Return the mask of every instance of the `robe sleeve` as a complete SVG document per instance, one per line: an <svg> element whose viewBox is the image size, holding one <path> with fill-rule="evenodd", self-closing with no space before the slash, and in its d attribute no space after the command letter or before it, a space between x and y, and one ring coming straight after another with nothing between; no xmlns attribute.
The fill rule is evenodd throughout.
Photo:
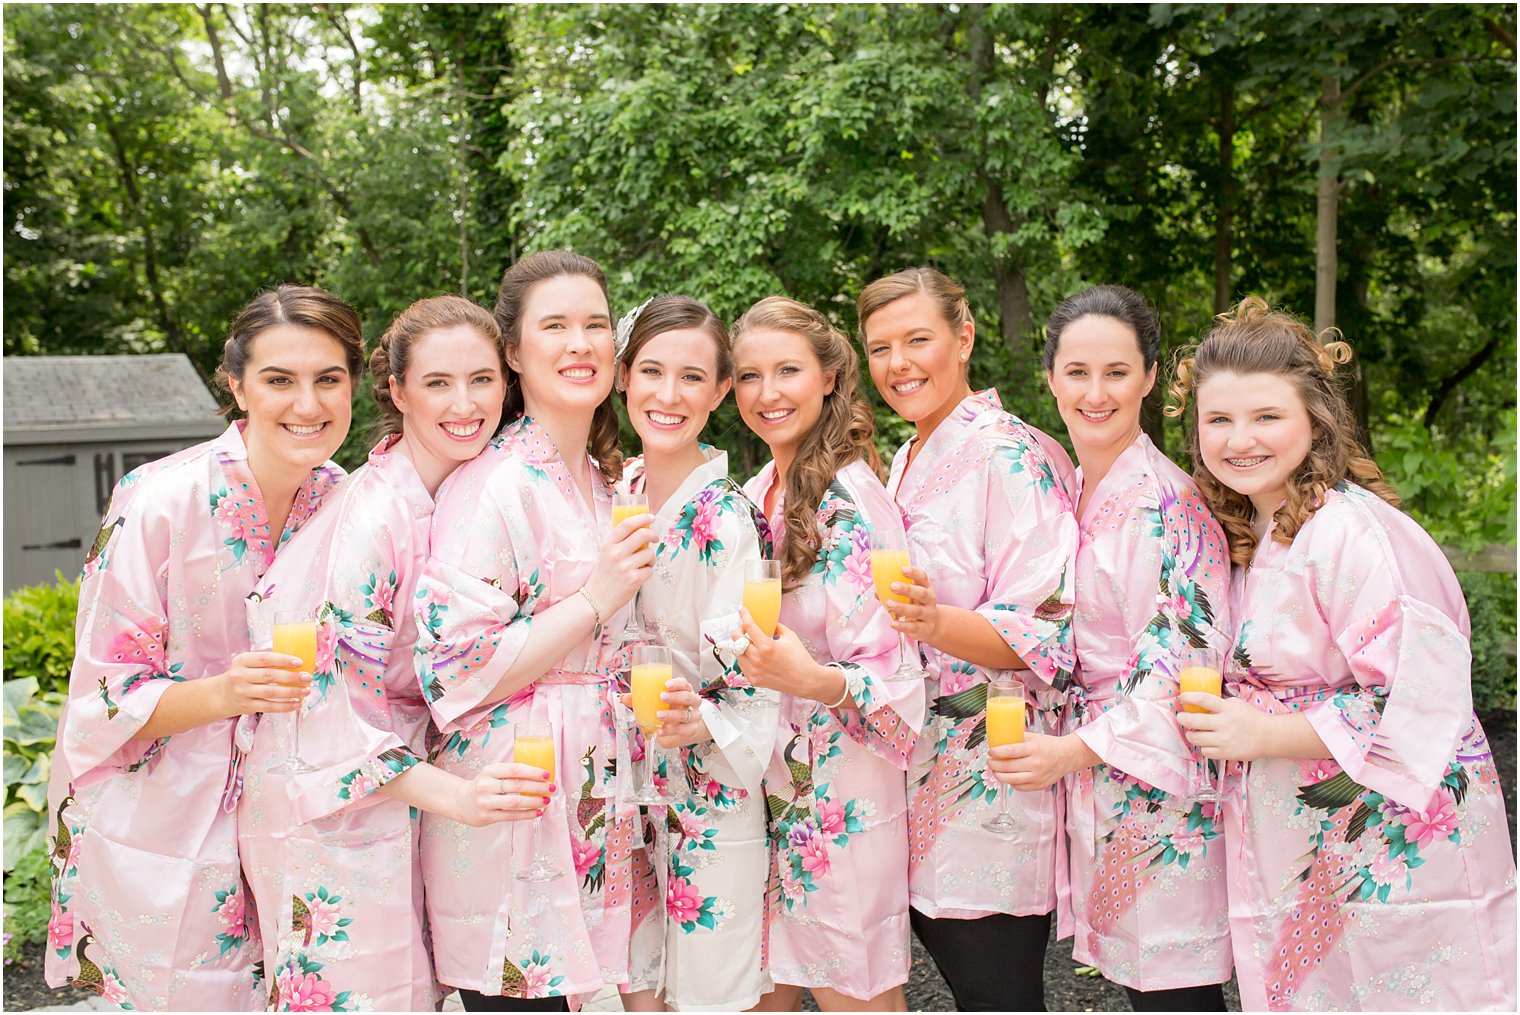
<svg viewBox="0 0 1520 1015"><path fill-rule="evenodd" d="M1199 789L1200 771L1176 718L1178 675L1190 656L1200 652L1217 657L1228 648L1228 558L1223 534L1199 495L1190 488L1180 492L1162 488L1157 504L1139 505L1133 523L1123 528L1126 545L1117 556L1120 560L1144 561L1157 559L1138 543L1143 540L1159 541L1159 567L1127 575L1127 592L1137 600L1148 593L1155 609L1153 619L1133 632L1119 703L1075 732L1106 764L1181 799Z"/></svg>
<svg viewBox="0 0 1520 1015"><path fill-rule="evenodd" d="M770 543L756 529L749 500L735 491L719 507L719 533L727 554L720 563L703 571L708 583L698 609L701 615L698 666L703 700L700 708L715 747L742 788L757 794L772 751L779 720L780 695L775 691L754 687L743 676L733 653L724 649L732 632L739 628L747 564L770 556ZM691 750L702 753L702 744Z"/></svg>
<svg viewBox="0 0 1520 1015"><path fill-rule="evenodd" d="M1360 506L1320 521L1337 523L1312 534L1328 543L1322 551L1316 546L1308 575L1313 599L1356 683L1304 712L1334 758L1353 780L1405 806L1425 809L1442 781L1472 714L1470 643L1452 615L1452 604L1440 604L1441 591L1458 588L1449 567L1432 541L1391 530ZM1426 579L1415 583L1408 576L1427 572Z"/></svg>
<svg viewBox="0 0 1520 1015"><path fill-rule="evenodd" d="M1014 433L1001 433L987 438L984 552L987 573L985 600L975 611L988 620L1043 686L1063 688L1074 668L1071 625L1073 607L1078 527L1062 483L1037 442Z"/></svg>
<svg viewBox="0 0 1520 1015"><path fill-rule="evenodd" d="M831 714L850 737L899 768L906 770L927 709L923 681L892 681L885 678L898 666L899 641L886 610L876 597L871 575L870 553L873 546L906 546L900 514L882 489L879 504L838 504L826 515L819 559L824 565L825 664L838 667L845 676L848 693L855 707L832 709Z"/></svg>
<svg viewBox="0 0 1520 1015"><path fill-rule="evenodd" d="M253 620L255 644L269 644L268 625L276 611L294 608L315 613L318 626L317 671L302 716L302 757L318 771L291 776L288 786L292 815L301 824L349 807L377 802L372 793L422 760L396 724L397 706L388 693L385 677L393 652L405 652L410 663L411 644L400 641L397 631L410 605L396 600L417 556L410 519L404 517L405 504L387 488L371 482L343 493L339 511L318 517L277 562L269 577L271 590ZM316 590L316 595L300 595L302 584L274 576L288 560L291 574L314 567L319 571L304 587Z"/></svg>
<svg viewBox="0 0 1520 1015"><path fill-rule="evenodd" d="M415 660L420 687L443 735L469 728L504 701L487 698L524 649L544 586L537 567L519 555L533 552L532 545L519 545L510 519L522 517L519 484L525 480L511 466L494 470L480 487L458 482L442 486L435 514L433 554L422 571L413 603L417 630ZM449 538L440 534L438 519L461 516L469 517L468 538Z"/></svg>
<svg viewBox="0 0 1520 1015"><path fill-rule="evenodd" d="M187 674L168 660L169 610L167 599L167 572L176 512L192 513L195 484L179 490L159 489L159 483L129 487L124 480L114 493L101 533L82 572L76 626L76 652L69 683L69 703L58 742L72 780L83 780L95 769L134 770L154 755L168 739L136 740L131 738L151 717L165 691L175 682L205 674ZM210 525L209 517L195 520Z"/></svg>

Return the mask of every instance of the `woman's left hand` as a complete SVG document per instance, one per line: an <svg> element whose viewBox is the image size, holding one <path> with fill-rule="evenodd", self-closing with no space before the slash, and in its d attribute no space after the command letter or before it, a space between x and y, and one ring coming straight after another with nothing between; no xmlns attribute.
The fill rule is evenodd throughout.
<svg viewBox="0 0 1520 1015"><path fill-rule="evenodd" d="M778 622L774 639L765 635L758 627L747 610L741 607L742 632L749 640L749 647L737 658L740 668L746 678L756 687L771 689L814 700L831 701L838 695L820 698L818 671L824 668L817 664L796 633Z"/></svg>
<svg viewBox="0 0 1520 1015"><path fill-rule="evenodd" d="M903 568L903 574L913 583L893 582L891 592L909 599L905 604L890 600L886 605L894 629L921 643L934 645L940 629L941 617L935 592L925 571L915 565Z"/></svg>
<svg viewBox="0 0 1520 1015"><path fill-rule="evenodd" d="M1187 692L1178 696L1181 704L1204 708L1206 712L1178 711L1177 719L1185 731L1186 739L1197 748L1203 757L1214 760L1251 761L1271 756L1273 716L1238 698L1225 698L1200 692Z"/></svg>
<svg viewBox="0 0 1520 1015"><path fill-rule="evenodd" d="M988 767L999 781L1016 790L1028 792L1042 790L1058 782L1068 774L1093 765L1100 759L1076 735L1054 736L1028 731L1022 743L990 748Z"/></svg>

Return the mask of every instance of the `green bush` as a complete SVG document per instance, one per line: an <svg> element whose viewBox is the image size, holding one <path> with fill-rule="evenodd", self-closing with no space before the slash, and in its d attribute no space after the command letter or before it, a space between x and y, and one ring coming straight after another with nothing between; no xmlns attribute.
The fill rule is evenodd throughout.
<svg viewBox="0 0 1520 1015"><path fill-rule="evenodd" d="M4 673L7 684L15 677L34 677L42 691L66 691L75 648L75 618L77 610L79 582L65 578L62 572L55 572L58 582L22 588L6 597L3 605Z"/></svg>
<svg viewBox="0 0 1520 1015"><path fill-rule="evenodd" d="M65 702L75 643L74 630L79 584L58 573L56 583L23 588L6 597L3 604L4 670L3 704L4 830L4 890L7 958L14 958L20 946L44 941L50 912L48 862L46 852L48 783L59 715Z"/></svg>
<svg viewBox="0 0 1520 1015"><path fill-rule="evenodd" d="M1472 623L1472 691L1475 708L1481 711L1495 709L1514 709L1516 705L1516 659L1505 650L1516 640L1516 582L1514 576L1488 573L1459 572Z"/></svg>

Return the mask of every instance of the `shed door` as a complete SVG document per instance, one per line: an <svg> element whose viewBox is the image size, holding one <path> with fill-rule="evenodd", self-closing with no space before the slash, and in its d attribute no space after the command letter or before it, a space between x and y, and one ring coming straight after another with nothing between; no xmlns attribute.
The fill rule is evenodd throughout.
<svg viewBox="0 0 1520 1015"><path fill-rule="evenodd" d="M4 454L5 505L4 518L5 591L53 580L55 570L62 570L66 577L76 577L85 552L84 540L76 522L77 512L74 505L79 450L75 445L6 447Z"/></svg>

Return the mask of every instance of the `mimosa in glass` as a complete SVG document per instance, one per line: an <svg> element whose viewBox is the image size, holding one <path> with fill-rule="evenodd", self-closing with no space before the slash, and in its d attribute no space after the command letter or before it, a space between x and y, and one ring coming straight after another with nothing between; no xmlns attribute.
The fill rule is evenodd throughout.
<svg viewBox="0 0 1520 1015"><path fill-rule="evenodd" d="M669 802L654 783L654 757L657 746L656 734L661 724L657 714L666 707L660 696L674 675L669 649L660 645L641 644L634 646L630 676L630 690L636 724L644 737L645 744L642 772L630 801L641 805L664 804Z"/></svg>
<svg viewBox="0 0 1520 1015"><path fill-rule="evenodd" d="M747 566L745 583L743 591L743 604L756 625L769 637L774 637L781 607L782 593L779 562L772 560L753 561Z"/></svg>
<svg viewBox="0 0 1520 1015"><path fill-rule="evenodd" d="M551 731L547 725L519 721L514 727L515 735L513 754L514 762L543 769L549 777L542 793L523 794L546 797L542 805L547 809L549 792L548 787L556 778L556 763L554 743ZM542 851L541 838L541 818L534 818L533 823L532 858L528 866L516 872L516 878L521 881L539 883L557 880L563 873L551 864Z"/></svg>
<svg viewBox="0 0 1520 1015"><path fill-rule="evenodd" d="M1023 742L1027 718L1027 712L1024 686L1016 679L1009 676L997 676L989 683L985 721L986 741L989 749ZM1000 784L998 794L998 809L996 814L984 822L982 827L1005 838L1013 838L1021 828L1021 822L1015 817L1010 808L1012 789Z"/></svg>
<svg viewBox="0 0 1520 1015"><path fill-rule="evenodd" d="M611 525L615 528L629 517L650 513L647 495L643 493L614 493L613 498ZM650 635L644 626L641 611L641 589L635 593L630 609L630 620L621 635L621 643L625 645L650 641Z"/></svg>
<svg viewBox="0 0 1520 1015"><path fill-rule="evenodd" d="M311 674L315 673L317 637L317 624L310 614L302 612L277 611L272 631L272 651L301 658L299 670ZM302 705L292 714L293 732L291 752L288 758L269 767L266 771L277 774L297 774L316 771L316 767L305 762L300 757L301 714L304 708L304 699Z"/></svg>
<svg viewBox="0 0 1520 1015"><path fill-rule="evenodd" d="M1214 665L1189 665L1183 667L1178 674L1179 693L1200 693L1222 697L1223 685L1222 673ZM1197 761L1201 782L1204 788L1192 795L1191 799L1198 802L1219 804L1223 798L1223 763L1216 763L1219 778L1218 785L1210 778L1209 761L1200 755ZM1183 712L1206 713L1207 709L1192 705L1182 705Z"/></svg>
<svg viewBox="0 0 1520 1015"><path fill-rule="evenodd" d="M901 604L911 602L908 597L894 593L891 589L892 583L897 582L912 585L912 581L905 575L904 570L910 563L909 550L901 547L890 547L870 550L872 576L879 601L886 607L891 603ZM918 663L916 650L910 659L905 635L899 630L899 666L886 678L895 681L921 680L928 676L928 672Z"/></svg>

